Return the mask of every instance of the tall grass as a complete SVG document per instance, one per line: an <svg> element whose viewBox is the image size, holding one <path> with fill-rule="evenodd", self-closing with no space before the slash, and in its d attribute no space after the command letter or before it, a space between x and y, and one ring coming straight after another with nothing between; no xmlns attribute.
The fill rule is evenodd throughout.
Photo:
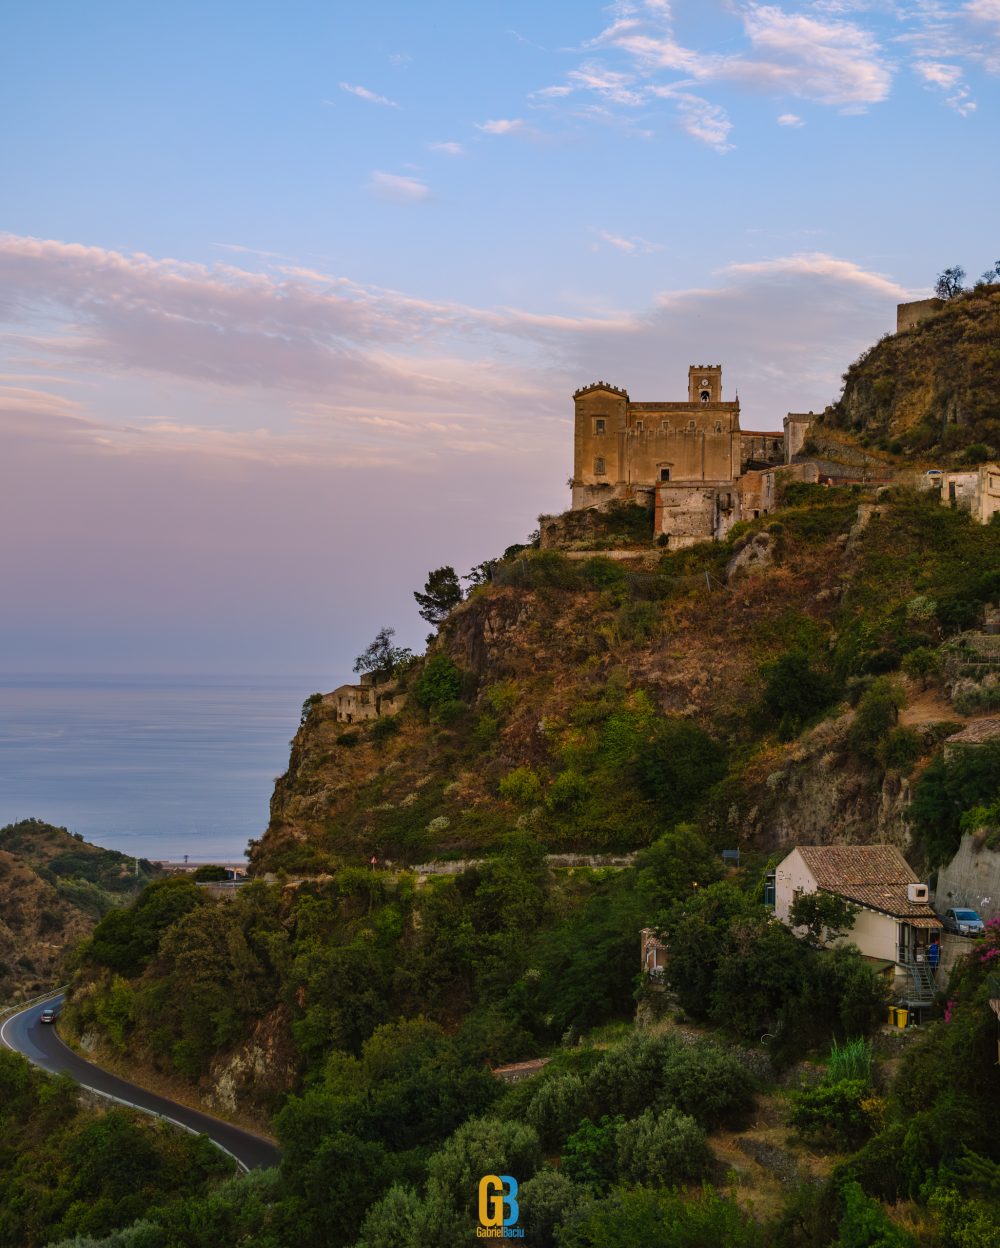
<svg viewBox="0 0 1000 1248"><path fill-rule="evenodd" d="M825 1081L831 1083L839 1082L843 1080L860 1080L866 1085L871 1085L873 1056L871 1041L859 1037L840 1045L834 1039L828 1061Z"/></svg>

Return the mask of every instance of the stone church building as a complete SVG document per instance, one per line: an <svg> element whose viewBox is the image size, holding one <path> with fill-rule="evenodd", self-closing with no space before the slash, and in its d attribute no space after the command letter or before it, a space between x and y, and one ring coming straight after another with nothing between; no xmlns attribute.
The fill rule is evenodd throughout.
<svg viewBox="0 0 1000 1248"><path fill-rule="evenodd" d="M632 402L627 391L600 381L575 391L574 462L571 509L578 510L620 501L634 501L654 510L654 534L666 536L669 549L724 536L734 522L770 512L775 504L775 469L789 465L798 479L817 480L815 465L792 463L802 449L811 415L789 414L784 421L784 434L741 430L739 399L723 400L722 365L690 365L686 401Z"/></svg>

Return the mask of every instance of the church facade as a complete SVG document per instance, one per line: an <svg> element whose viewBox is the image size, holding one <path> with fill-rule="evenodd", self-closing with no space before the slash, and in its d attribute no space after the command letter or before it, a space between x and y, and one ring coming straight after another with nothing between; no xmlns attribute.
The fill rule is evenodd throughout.
<svg viewBox="0 0 1000 1248"><path fill-rule="evenodd" d="M810 417L791 414L785 418L783 433L742 431L738 396L729 402L723 398L721 365L690 365L686 401L633 402L627 391L600 381L584 387L574 393L574 462L571 509L576 510L629 500L653 509L655 535L665 535L671 549L723 536L735 521L768 513L774 506L775 470L789 463L801 449ZM794 476L816 480L813 465L795 464Z"/></svg>

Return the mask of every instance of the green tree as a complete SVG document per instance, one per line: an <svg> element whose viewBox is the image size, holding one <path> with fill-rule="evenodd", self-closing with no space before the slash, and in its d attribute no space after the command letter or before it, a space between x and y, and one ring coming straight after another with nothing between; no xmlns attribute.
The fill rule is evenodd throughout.
<svg viewBox="0 0 1000 1248"><path fill-rule="evenodd" d="M910 651L902 658L902 669L906 675L921 680L921 689L926 689L930 677L937 675L940 669L940 657L937 650L926 646L922 646Z"/></svg>
<svg viewBox="0 0 1000 1248"><path fill-rule="evenodd" d="M436 654L426 661L413 687L413 696L418 705L424 709L432 712L460 700L463 688L463 673L446 654Z"/></svg>
<svg viewBox="0 0 1000 1248"><path fill-rule="evenodd" d="M377 682L384 682L398 674L399 670L407 665L413 657L411 649L394 646L392 640L395 635L395 628L384 627L379 630L374 639L356 659L353 668L354 672L372 675Z"/></svg>
<svg viewBox="0 0 1000 1248"><path fill-rule="evenodd" d="M764 679L763 703L766 709L781 726L781 734L784 739L790 739L798 733L802 726L832 703L836 695L836 687L829 677L813 668L808 653L794 649L762 667L761 672Z"/></svg>
<svg viewBox="0 0 1000 1248"><path fill-rule="evenodd" d="M704 1131L693 1118L669 1107L658 1113L647 1110L637 1118L622 1124L617 1133L618 1171L630 1183L671 1186L704 1176L709 1166L711 1158Z"/></svg>
<svg viewBox="0 0 1000 1248"><path fill-rule="evenodd" d="M951 860L961 844L961 824L963 813L976 806L992 802L1000 791L1000 741L991 741L981 745L956 748L932 760L915 785L908 816L929 868Z"/></svg>
<svg viewBox="0 0 1000 1248"><path fill-rule="evenodd" d="M618 1134L624 1120L619 1116L613 1118L605 1115L596 1124L589 1118L583 1120L576 1131L569 1136L562 1150L562 1170L572 1182L598 1193L606 1191L618 1176Z"/></svg>
<svg viewBox="0 0 1000 1248"><path fill-rule="evenodd" d="M965 270L960 265L944 269L938 276L934 288L936 296L943 300L950 300L964 293L965 289L963 284L966 276Z"/></svg>
<svg viewBox="0 0 1000 1248"><path fill-rule="evenodd" d="M424 588L424 592L414 591L414 597L418 605L418 614L426 621L437 628L455 607L462 601L463 595L459 579L453 567L445 566L429 572Z"/></svg>
<svg viewBox="0 0 1000 1248"><path fill-rule="evenodd" d="M520 1182L527 1181L537 1170L541 1160L538 1136L531 1127L522 1123L508 1122L495 1118L469 1118L428 1161L428 1194L437 1193L445 1204L460 1212L474 1213L479 1181L484 1174L513 1174Z"/></svg>
<svg viewBox="0 0 1000 1248"><path fill-rule="evenodd" d="M693 807L697 800L726 775L727 763L724 748L701 728L687 720L667 719L658 723L651 737L640 746L636 762L636 771L640 789L644 796L657 803L671 821L682 819Z"/></svg>
<svg viewBox="0 0 1000 1248"><path fill-rule="evenodd" d="M897 722L900 708L905 703L905 697L898 683L886 677L881 677L872 682L871 686L862 696L855 711L854 718L847 735L848 746L858 755L874 760L879 757L880 748Z"/></svg>
<svg viewBox="0 0 1000 1248"><path fill-rule="evenodd" d="M844 899L833 894L818 890L813 892L804 893L797 897L790 908L790 917L793 928L806 927L808 940L815 948L845 936L853 927L859 908Z"/></svg>

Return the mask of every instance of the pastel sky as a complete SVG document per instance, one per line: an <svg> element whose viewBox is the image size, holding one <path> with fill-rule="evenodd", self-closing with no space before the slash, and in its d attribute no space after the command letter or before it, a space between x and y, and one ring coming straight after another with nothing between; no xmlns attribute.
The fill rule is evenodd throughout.
<svg viewBox="0 0 1000 1248"><path fill-rule="evenodd" d="M999 257L997 142L1000 0L787 0L779 5L733 0L379 0L355 1L9 0L0 25L0 672L285 672L327 689L347 676L353 657L384 623L416 647L427 633L411 598L429 569L448 562L463 571L529 533L539 513L567 506L573 388L606 377L640 399L682 397L688 362L723 362L725 398L739 390L745 428L778 428L785 411L818 409L837 397L843 368L894 323L895 302L923 295L946 264L979 273Z"/></svg>

